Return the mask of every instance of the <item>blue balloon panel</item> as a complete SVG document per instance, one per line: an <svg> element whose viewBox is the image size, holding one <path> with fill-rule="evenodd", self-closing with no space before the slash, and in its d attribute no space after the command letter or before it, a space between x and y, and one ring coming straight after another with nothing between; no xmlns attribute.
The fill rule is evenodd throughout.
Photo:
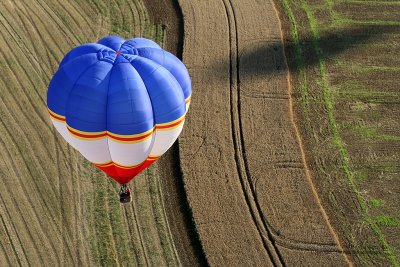
<svg viewBox="0 0 400 267"><path fill-rule="evenodd" d="M129 135L143 133L153 128L158 124L168 123L181 118L186 112L185 100L191 96L191 84L187 69L180 60L170 53L164 50L153 41L143 38L137 38L126 40L116 36L108 36L95 43L81 45L71 50L63 59L49 86L47 98L48 109L58 116L65 118L69 127L84 132L93 133L106 131L121 135Z"/></svg>

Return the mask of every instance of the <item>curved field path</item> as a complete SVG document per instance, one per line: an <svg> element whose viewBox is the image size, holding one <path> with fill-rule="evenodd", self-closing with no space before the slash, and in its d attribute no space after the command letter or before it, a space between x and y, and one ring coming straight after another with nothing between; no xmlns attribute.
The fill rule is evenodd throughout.
<svg viewBox="0 0 400 267"><path fill-rule="evenodd" d="M283 51L282 35L277 13L272 1L261 2L253 0L244 2L226 0L214 1L198 1L180 0L184 18L184 41L183 60L188 67L193 81L193 98L185 129L179 140L181 163L187 196L208 263L213 266L237 266L241 265L262 266L337 266L352 265L342 248L317 195L307 167L301 142L292 112L292 96L288 79L289 75Z"/></svg>

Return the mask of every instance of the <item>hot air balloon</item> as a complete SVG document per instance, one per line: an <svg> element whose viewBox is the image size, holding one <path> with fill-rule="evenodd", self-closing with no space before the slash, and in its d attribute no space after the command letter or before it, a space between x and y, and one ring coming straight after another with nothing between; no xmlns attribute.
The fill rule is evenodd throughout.
<svg viewBox="0 0 400 267"><path fill-rule="evenodd" d="M127 40L116 36L108 36L95 43L84 44L76 47L66 54L48 86L47 104L51 120L55 128L66 141L97 167L126 188L125 184L153 163L172 146L182 130L191 97L191 82L187 69L179 59L152 41L144 38L135 38Z"/></svg>

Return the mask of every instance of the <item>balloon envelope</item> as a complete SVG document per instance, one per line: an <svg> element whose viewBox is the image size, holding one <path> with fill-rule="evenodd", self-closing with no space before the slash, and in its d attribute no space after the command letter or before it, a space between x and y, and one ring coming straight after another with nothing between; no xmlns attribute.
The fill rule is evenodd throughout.
<svg viewBox="0 0 400 267"><path fill-rule="evenodd" d="M191 96L191 82L186 68L180 60L152 41L144 38L137 38L126 40L116 36L108 36L95 43L81 45L71 50L63 59L48 88L47 103L52 123L65 140L85 157L119 183L127 183L156 160L171 147L181 132Z"/></svg>

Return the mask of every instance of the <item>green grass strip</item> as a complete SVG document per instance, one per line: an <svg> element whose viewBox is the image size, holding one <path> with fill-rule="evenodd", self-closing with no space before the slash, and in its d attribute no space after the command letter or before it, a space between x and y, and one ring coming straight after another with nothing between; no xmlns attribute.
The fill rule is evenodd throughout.
<svg viewBox="0 0 400 267"><path fill-rule="evenodd" d="M335 18L336 16L336 12L334 10L335 0L325 0L325 3L332 17Z"/></svg>
<svg viewBox="0 0 400 267"><path fill-rule="evenodd" d="M369 200L369 205L374 208L379 208L383 206L384 205L384 201L383 199L379 199L373 198Z"/></svg>
<svg viewBox="0 0 400 267"><path fill-rule="evenodd" d="M374 5L400 5L400 1L392 1L390 2L386 1L362 0L336 0L335 2L339 4L339 3L352 4L357 4ZM333 0L329 0L331 1Z"/></svg>
<svg viewBox="0 0 400 267"><path fill-rule="evenodd" d="M319 64L321 77L324 104L327 113L329 122L332 132L333 142L339 152L342 162L342 167L345 173L351 188L356 195L359 204L364 214L364 218L371 227L382 246L387 259L395 266L400 266L399 262L394 254L393 250L388 243L378 226L375 220L371 218L367 204L356 184L354 172L351 169L349 155L340 136L337 123L334 114L332 94L330 90L328 81L325 61L319 45L319 34L316 20L310 7L305 0L302 0L302 7L306 14L310 25L312 37L312 45L315 51L317 59Z"/></svg>
<svg viewBox="0 0 400 267"><path fill-rule="evenodd" d="M400 26L400 21L395 21L375 20L358 20L347 18L342 18L336 17L335 22L335 26L352 25L367 25L386 26Z"/></svg>
<svg viewBox="0 0 400 267"><path fill-rule="evenodd" d="M387 104L396 104L400 103L400 98L399 94L393 93L381 94L377 92L367 92L356 90L352 91L342 92L337 92L336 94L336 98L339 99L344 99L352 101L356 100L359 104L364 103ZM359 111L363 110L361 106L356 107L358 111ZM379 115L379 113L375 113L375 115Z"/></svg>
<svg viewBox="0 0 400 267"><path fill-rule="evenodd" d="M385 215L379 215L374 218L374 220L377 224L382 226L385 227L400 227L400 220L394 217Z"/></svg>
<svg viewBox="0 0 400 267"><path fill-rule="evenodd" d="M363 137L363 138L368 139L386 141L392 141L396 142L400 141L400 136L385 134L379 133L377 129L375 128L358 125L351 128L351 130Z"/></svg>
<svg viewBox="0 0 400 267"><path fill-rule="evenodd" d="M387 71L391 71L395 72L400 71L400 67L382 66L371 66L359 65L349 64L345 62L340 62L339 60L338 64L341 68L345 68L351 70L352 72L361 73L376 71L382 71L380 72Z"/></svg>
<svg viewBox="0 0 400 267"><path fill-rule="evenodd" d="M305 64L304 60L302 56L302 52L298 33L297 24L295 17L290 7L289 0L282 0L283 6L291 24L291 33L293 40L295 59L298 69L300 81L300 91L301 97L302 109L305 114L305 117L308 118L309 102L307 84L307 78L305 68Z"/></svg>

